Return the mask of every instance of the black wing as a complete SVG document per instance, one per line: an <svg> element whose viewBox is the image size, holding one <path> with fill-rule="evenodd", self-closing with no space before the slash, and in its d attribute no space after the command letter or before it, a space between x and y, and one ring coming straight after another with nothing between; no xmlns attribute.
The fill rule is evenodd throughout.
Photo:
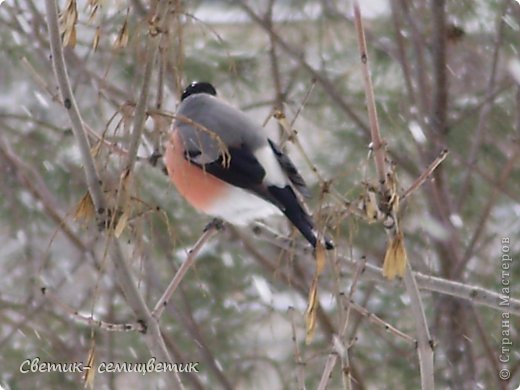
<svg viewBox="0 0 520 390"><path fill-rule="evenodd" d="M261 187L264 178L266 173L264 169L250 150L246 146L236 147L231 146L227 149L229 156L225 163L222 155L219 156L218 159L206 164L201 164L195 160L202 153L199 151L186 151L186 159L191 163L197 166L216 177L230 184L241 188L255 191L256 189Z"/></svg>
<svg viewBox="0 0 520 390"><path fill-rule="evenodd" d="M316 235L312 219L303 207L292 187L288 184L283 188L275 186L266 186L263 182L266 172L249 148L243 146L239 147L228 147L229 158L225 166L222 156L210 163L200 164L195 159L200 155L200 151L187 151L185 156L187 160L214 176L232 185L242 188L255 194L277 206L303 235L312 246L316 246ZM289 176L294 185L307 191L303 180L288 157L279 151L270 140L271 146L280 163ZM330 241L326 241L326 248L330 249L334 246Z"/></svg>

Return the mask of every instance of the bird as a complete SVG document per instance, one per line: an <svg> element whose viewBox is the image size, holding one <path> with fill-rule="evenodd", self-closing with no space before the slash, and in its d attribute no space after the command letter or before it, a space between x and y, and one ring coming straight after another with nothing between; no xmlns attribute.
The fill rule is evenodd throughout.
<svg viewBox="0 0 520 390"><path fill-rule="evenodd" d="M246 225L254 220L274 214L284 214L310 244L316 249L318 235L314 223L303 202L301 197L309 197L309 191L304 180L290 159L277 144L267 137L266 132L243 112L218 97L215 87L209 82L200 81L191 83L184 89L172 123L172 129L165 147L164 161L169 177L181 195L196 209L206 214L236 225ZM334 244L329 238L322 238L320 242L327 249L334 249Z"/></svg>

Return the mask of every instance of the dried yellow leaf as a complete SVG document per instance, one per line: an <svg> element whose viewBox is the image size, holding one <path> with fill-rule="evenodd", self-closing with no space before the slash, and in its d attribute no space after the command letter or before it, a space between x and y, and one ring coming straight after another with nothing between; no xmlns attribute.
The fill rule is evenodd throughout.
<svg viewBox="0 0 520 390"><path fill-rule="evenodd" d="M126 47L128 43L129 38L128 23L128 19L125 19L124 23L123 24L113 45L115 49L121 49Z"/></svg>
<svg viewBox="0 0 520 390"><path fill-rule="evenodd" d="M91 197L88 191L82 198L77 205L73 217L73 219L77 221L78 220L88 221L94 217L95 213L95 208Z"/></svg>
<svg viewBox="0 0 520 390"><path fill-rule="evenodd" d="M90 152L93 158L97 157L101 149L102 143L102 141L98 141L95 146L92 147Z"/></svg>
<svg viewBox="0 0 520 390"><path fill-rule="evenodd" d="M399 211L400 199L399 195L397 193L393 193L391 198L389 202L393 215L397 215L398 211Z"/></svg>
<svg viewBox="0 0 520 390"><path fill-rule="evenodd" d="M406 249L404 243L404 237L402 232L398 232L388 245L384 260L383 269L383 276L390 280L394 279L396 275L397 276L402 277L405 271L407 263L407 256Z"/></svg>
<svg viewBox="0 0 520 390"><path fill-rule="evenodd" d="M74 47L76 43L76 25L78 17L76 0L68 0L65 6L65 8L60 15L60 27L64 46Z"/></svg>
<svg viewBox="0 0 520 390"><path fill-rule="evenodd" d="M129 215L128 211L125 211L120 217L114 230L114 234L116 238L119 238L123 232L126 226L128 225Z"/></svg>
<svg viewBox="0 0 520 390"><path fill-rule="evenodd" d="M99 25L96 29L95 34L93 41L93 50L96 51L99 45L100 37L100 28Z"/></svg>
<svg viewBox="0 0 520 390"><path fill-rule="evenodd" d="M316 260L316 272L318 276L322 273L325 266L326 258L325 249L322 243L318 241L316 244L315 254Z"/></svg>
<svg viewBox="0 0 520 390"><path fill-rule="evenodd" d="M400 199L397 190L398 185L397 176L394 169L387 175L387 181L390 193L390 197L388 203L390 209L395 216L399 212L399 201Z"/></svg>
<svg viewBox="0 0 520 390"><path fill-rule="evenodd" d="M72 26L69 31L70 31L70 33L65 35L64 42L64 46L67 46L73 48L75 47L77 41L76 38L76 30L75 26Z"/></svg>
<svg viewBox="0 0 520 390"><path fill-rule="evenodd" d="M97 12L100 8L100 5L96 5L98 4L94 5L89 5L91 8L88 21L89 25L91 23L93 23L94 19L97 14Z"/></svg>
<svg viewBox="0 0 520 390"><path fill-rule="evenodd" d="M363 196L363 209L367 218L368 222L371 223L375 222L378 218L379 210L376 195L374 191L368 188Z"/></svg>
<svg viewBox="0 0 520 390"><path fill-rule="evenodd" d="M310 344L312 341L314 336L316 324L316 316L318 304L317 294L318 286L318 273L316 273L313 279L309 292L308 301L308 305L305 313L306 333L306 344Z"/></svg>
<svg viewBox="0 0 520 390"><path fill-rule="evenodd" d="M92 346L89 350L86 366L85 364L84 369L85 367L83 378L84 386L89 388L92 389L94 388L94 382L96 370L95 369L95 344L92 344Z"/></svg>

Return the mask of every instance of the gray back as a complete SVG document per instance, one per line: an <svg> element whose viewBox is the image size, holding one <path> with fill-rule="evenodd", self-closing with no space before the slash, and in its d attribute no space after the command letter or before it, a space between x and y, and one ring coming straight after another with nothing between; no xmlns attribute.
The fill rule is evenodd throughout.
<svg viewBox="0 0 520 390"><path fill-rule="evenodd" d="M222 144L218 140L222 141L226 146L237 146L246 145L252 152L267 144L267 138L262 128L251 121L244 113L211 95L205 94L197 94L187 97L179 106L176 115L175 125L178 129L185 150L189 152L201 152L195 159L198 163L205 164L216 160L222 152ZM192 123L183 118L188 118Z"/></svg>

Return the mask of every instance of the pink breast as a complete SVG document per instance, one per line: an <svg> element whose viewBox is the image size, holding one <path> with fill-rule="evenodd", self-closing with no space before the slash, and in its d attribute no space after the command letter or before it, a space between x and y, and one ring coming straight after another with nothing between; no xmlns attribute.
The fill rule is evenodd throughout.
<svg viewBox="0 0 520 390"><path fill-rule="evenodd" d="M225 195L226 190L230 185L206 172L202 169L192 164L185 159L184 154L184 149L178 133L174 130L170 139L166 147L165 158L165 162L170 179L176 187L179 192L192 206L201 211L205 212L213 206L213 202L220 197Z"/></svg>

